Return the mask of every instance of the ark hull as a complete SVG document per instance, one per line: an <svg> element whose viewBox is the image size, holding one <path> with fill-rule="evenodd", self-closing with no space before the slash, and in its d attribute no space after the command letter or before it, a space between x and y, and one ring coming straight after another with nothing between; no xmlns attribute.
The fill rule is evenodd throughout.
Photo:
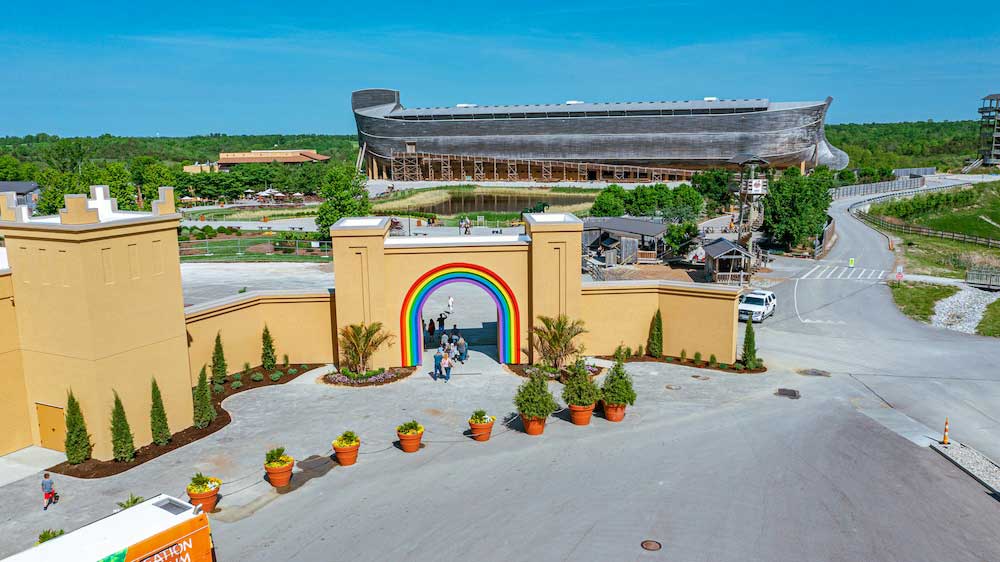
<svg viewBox="0 0 1000 562"><path fill-rule="evenodd" d="M672 115L551 116L569 114L573 106L508 106L512 110L497 117L496 106L478 113L476 109L455 110L456 115L441 115L442 110L407 110L398 103L398 92L390 90L366 90L355 93L353 100L359 140L375 158L389 158L395 152L413 152L528 160L546 160L644 166L663 166L695 169L724 165L736 154L752 154L767 159L774 166L822 165L841 170L847 165L847 155L828 143L824 132L825 115L831 101L770 103L763 100L766 107L740 113ZM543 109L547 116L508 118L514 107L538 116ZM633 108L643 104L620 104Z"/></svg>

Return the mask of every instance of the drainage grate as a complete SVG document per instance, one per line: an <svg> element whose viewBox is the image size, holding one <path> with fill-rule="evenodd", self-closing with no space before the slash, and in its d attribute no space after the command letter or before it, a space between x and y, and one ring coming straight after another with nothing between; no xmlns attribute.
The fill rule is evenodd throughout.
<svg viewBox="0 0 1000 562"><path fill-rule="evenodd" d="M795 371L796 373L804 376L813 376L830 377L831 373L827 371L818 369L800 369Z"/></svg>
<svg viewBox="0 0 1000 562"><path fill-rule="evenodd" d="M651 551L659 551L662 547L661 543L653 540L645 540L641 542L641 546L644 550Z"/></svg>

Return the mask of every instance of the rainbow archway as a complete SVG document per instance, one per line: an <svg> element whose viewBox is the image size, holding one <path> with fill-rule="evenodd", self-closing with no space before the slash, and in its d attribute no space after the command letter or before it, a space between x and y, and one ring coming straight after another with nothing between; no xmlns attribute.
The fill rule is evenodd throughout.
<svg viewBox="0 0 1000 562"><path fill-rule="evenodd" d="M520 343L519 339L520 329L518 304L512 290L500 276L485 267L467 263L449 263L430 270L414 282L404 297L400 315L400 323L402 366L413 366L421 364L423 331L421 324L421 310L428 296L437 289L450 283L470 283L481 287L490 295L497 307L498 331L498 355L502 363L519 363Z"/></svg>

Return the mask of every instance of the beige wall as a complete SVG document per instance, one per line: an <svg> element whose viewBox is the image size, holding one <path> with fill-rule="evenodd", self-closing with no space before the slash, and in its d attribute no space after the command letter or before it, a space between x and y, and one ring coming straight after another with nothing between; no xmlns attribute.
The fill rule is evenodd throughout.
<svg viewBox="0 0 1000 562"><path fill-rule="evenodd" d="M110 413L115 390L121 396L138 447L152 441L148 418L151 399L150 382L154 376L159 383L172 432L192 425L192 406L176 232L177 215L127 222L87 225L71 228L3 223L3 227L11 270L28 404L28 419L34 443L39 443L37 415L33 406L36 402L64 409L69 390L77 395L94 442L93 457L104 460L111 457Z"/></svg>
<svg viewBox="0 0 1000 562"><path fill-rule="evenodd" d="M190 367L190 384L195 386L201 366L208 366L209 372L216 333L221 334L228 367L231 373L241 370L245 362L255 367L260 364L262 331L266 323L274 341L277 360L280 364L284 354L288 354L290 363L330 363L334 361L337 346L333 336L334 316L334 301L332 293L286 294L248 293L239 297L186 309L186 325L189 345Z"/></svg>
<svg viewBox="0 0 1000 562"><path fill-rule="evenodd" d="M610 355L620 343L635 350L640 345L646 348L651 320L657 309L661 311L663 326L663 350L666 355L679 356L683 349L689 358L699 351L706 361L713 353L719 362L730 363L736 361L738 289L711 285L664 281L626 281L584 284L582 292L583 300L582 317L589 332L582 337L588 354Z"/></svg>
<svg viewBox="0 0 1000 562"><path fill-rule="evenodd" d="M3 429L0 433L0 455L32 445L31 427L28 414L29 408L22 366L19 335L18 334L12 288L12 278L10 273L0 273L0 386L3 390L0 394L0 425Z"/></svg>

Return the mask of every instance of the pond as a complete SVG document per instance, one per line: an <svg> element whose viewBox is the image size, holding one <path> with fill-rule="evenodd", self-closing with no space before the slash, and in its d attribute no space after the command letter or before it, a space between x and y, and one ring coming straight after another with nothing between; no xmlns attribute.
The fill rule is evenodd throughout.
<svg viewBox="0 0 1000 562"><path fill-rule="evenodd" d="M478 212L518 213L541 202L547 203L553 208L569 207L592 204L596 194L557 193L542 191L535 193L513 193L465 192L447 192L447 197L442 200L405 207L411 211L426 212L444 216L466 214ZM404 205L403 201L392 205L397 209L402 209Z"/></svg>

